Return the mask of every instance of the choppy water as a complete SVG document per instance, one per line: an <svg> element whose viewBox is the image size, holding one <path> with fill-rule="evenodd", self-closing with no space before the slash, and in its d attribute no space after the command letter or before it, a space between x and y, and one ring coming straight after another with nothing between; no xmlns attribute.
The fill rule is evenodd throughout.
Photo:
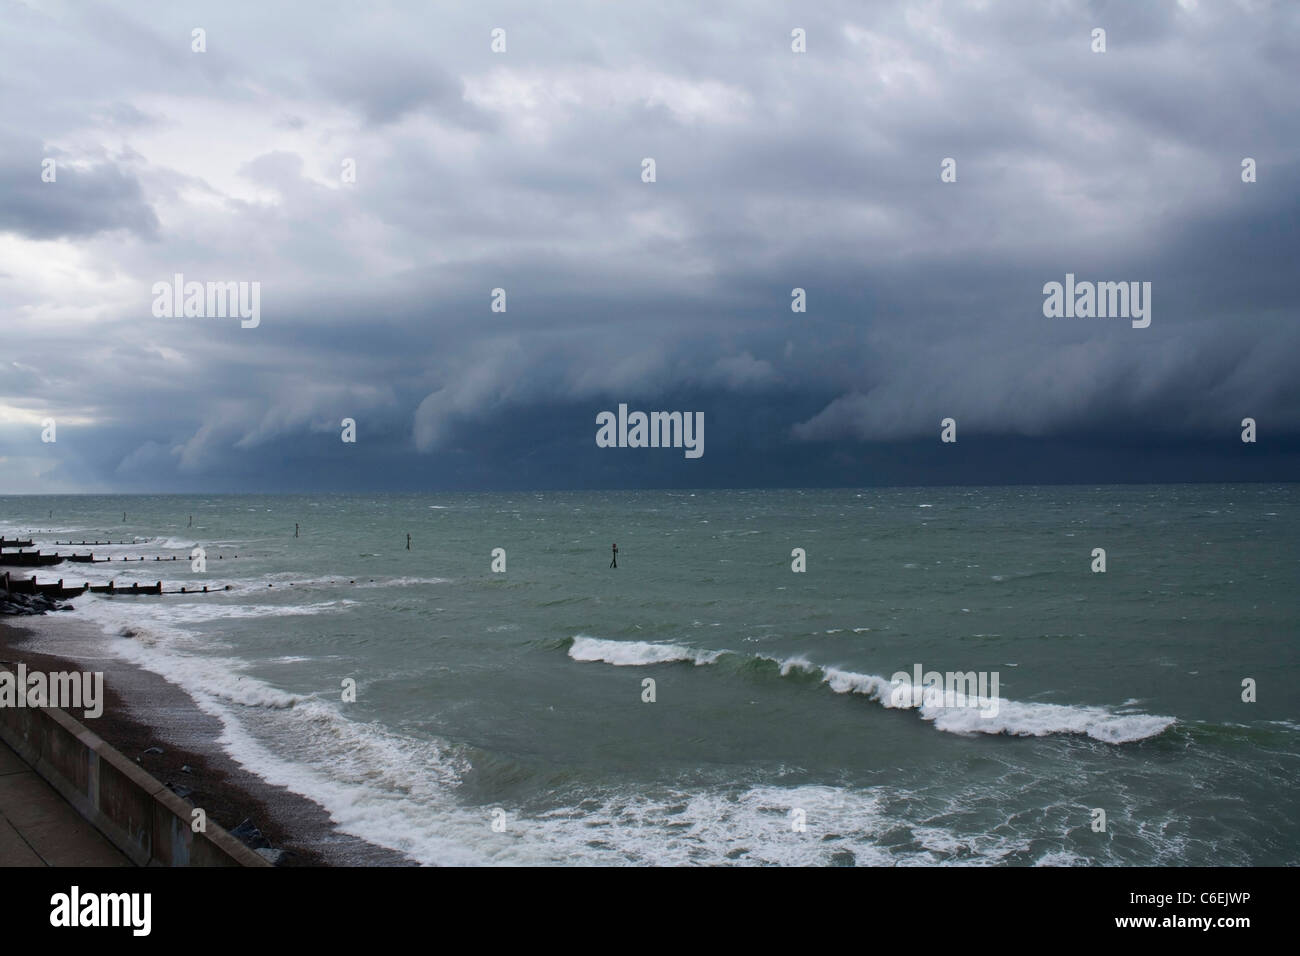
<svg viewBox="0 0 1300 956"><path fill-rule="evenodd" d="M36 531L37 540L130 539L97 555L147 555L145 564L65 565L40 577L235 586L217 595L154 598L80 597L73 615L103 628L103 648L174 680L227 725L223 745L248 767L321 803L344 830L430 863L1141 864L1300 864L1297 486L1193 486L489 494L414 496L0 497L0 532ZM998 674L998 715L984 718L971 708L891 706L890 676L922 669ZM190 573L187 556L196 544L207 550L207 574ZM1107 549L1107 574L1089 571L1096 547ZM806 549L807 572L791 572L792 548ZM1258 682L1258 702L1242 702L1243 678ZM492 549L505 548L507 572L491 572ZM356 703L340 700L345 678L357 681ZM1106 833L1093 832L1093 808L1106 810ZM610 542L619 542L619 569L608 569ZM654 679L655 702L643 702L644 679Z"/></svg>

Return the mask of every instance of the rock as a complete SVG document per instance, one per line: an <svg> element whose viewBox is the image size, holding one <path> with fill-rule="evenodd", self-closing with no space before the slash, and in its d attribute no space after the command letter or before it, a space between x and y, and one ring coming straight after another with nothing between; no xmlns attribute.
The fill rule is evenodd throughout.
<svg viewBox="0 0 1300 956"><path fill-rule="evenodd" d="M246 818L229 833L254 850L272 847L270 843L256 826L251 819Z"/></svg>
<svg viewBox="0 0 1300 956"><path fill-rule="evenodd" d="M152 746L143 751L142 756L154 754L160 755L164 754L164 750L161 748L156 746Z"/></svg>
<svg viewBox="0 0 1300 956"><path fill-rule="evenodd" d="M62 604L42 594L27 594L7 592L0 598L0 615L22 616L42 615L48 611L71 610L71 605Z"/></svg>
<svg viewBox="0 0 1300 956"><path fill-rule="evenodd" d="M274 866L280 866L288 854L285 850L266 847L261 847L254 850Z"/></svg>

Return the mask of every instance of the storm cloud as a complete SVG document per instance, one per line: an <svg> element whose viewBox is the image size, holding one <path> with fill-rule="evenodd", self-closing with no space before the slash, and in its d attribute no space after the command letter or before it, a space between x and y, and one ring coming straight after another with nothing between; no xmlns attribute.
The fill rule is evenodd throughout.
<svg viewBox="0 0 1300 956"><path fill-rule="evenodd" d="M1300 478L1300 330L1295 283L1300 215L1300 126L1293 100L1300 73L1300 8L1284 2L694 4L232 3L153 7L0 0L0 53L6 62L0 126L0 491L928 483ZM709 424L706 456L595 448L596 414L624 402L635 408L703 411ZM1152 283L1152 322L1043 316L1043 285L1065 279ZM177 275L199 282L260 282L262 321L154 317L152 287ZM1258 420L1260 443L1242 448L1242 418ZM958 445L938 442L943 418L958 421ZM357 420L357 444L340 442L342 418ZM41 442L41 421L59 422L57 443ZM940 180L944 159L955 159L956 182ZM792 290L804 289L806 312L792 312ZM1106 52L1093 52L1095 28L1106 30ZM1242 182L1248 156L1258 180Z"/></svg>

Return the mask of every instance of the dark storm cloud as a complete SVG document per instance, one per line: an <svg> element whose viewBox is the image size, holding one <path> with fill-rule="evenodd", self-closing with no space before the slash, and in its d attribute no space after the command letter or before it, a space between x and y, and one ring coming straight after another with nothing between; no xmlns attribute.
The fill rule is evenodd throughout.
<svg viewBox="0 0 1300 956"><path fill-rule="evenodd" d="M71 486L272 488L365 486L800 483L998 480L1101 480L1140 476L1243 477L1237 423L1255 416L1275 458L1260 478L1293 468L1300 425L1294 273L1300 181L1294 108L1296 7L1186 3L716 5L646 9L601 3L474 5L249 5L154 9L7 4L0 48L11 68L3 110L0 301L23 373L0 374L0 452L32 488L61 479ZM594 413L623 401L644 409L703 409L710 424L706 458L694 463L596 450ZM1044 318L1042 286L1070 272L1082 279L1153 282L1153 324ZM255 330L221 319L155 319L151 288L178 273L197 281L260 281L263 319ZM56 447L32 446L45 414L73 421ZM70 163L56 186L39 182L39 157L56 152ZM962 452L942 458L938 421L958 418ZM341 418L358 418L359 445L338 441ZM1258 160L1259 182L1241 183L1242 157ZM957 159L958 182L939 182L940 160ZM207 29L208 53L190 52L191 29ZM807 290L808 313L790 312L791 288ZM491 28L507 30L507 53L489 51ZM807 30L808 53L790 52L793 27ZM1090 52L1092 28L1107 29L1107 53ZM490 291L505 288L509 311L490 312ZM642 158L656 159L658 182L641 183ZM1135 467L1144 446L1167 466Z"/></svg>
<svg viewBox="0 0 1300 956"><path fill-rule="evenodd" d="M42 148L37 140L0 131L0 192L5 198L0 204L0 231L11 231L38 240L87 236L110 230L127 230L146 240L156 236L159 223L134 173L109 160L90 164L69 161L73 158L61 149ZM53 159L54 183L42 180L44 160Z"/></svg>

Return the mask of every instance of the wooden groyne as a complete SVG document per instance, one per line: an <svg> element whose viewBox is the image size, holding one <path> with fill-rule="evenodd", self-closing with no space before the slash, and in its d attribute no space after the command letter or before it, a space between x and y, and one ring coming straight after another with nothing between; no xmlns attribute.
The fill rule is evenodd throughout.
<svg viewBox="0 0 1300 956"><path fill-rule="evenodd" d="M28 548L33 546L33 541L29 539L28 540L6 539L0 536L0 549Z"/></svg>
<svg viewBox="0 0 1300 956"><path fill-rule="evenodd" d="M24 551L19 551L7 553L0 552L0 565L23 566L49 566L57 564L65 559L61 556L56 554L52 555L46 555L39 551L28 552Z"/></svg>
<svg viewBox="0 0 1300 956"><path fill-rule="evenodd" d="M120 586L111 580L107 585L91 585L88 581L80 586L67 586L61 578L57 582L41 584L34 577L27 579L13 578L7 571L0 575L0 585L7 593L28 594L39 594L56 599L75 597L87 592L114 595L206 594L233 590L231 586L185 586L172 590L164 590L161 580L151 584L134 583Z"/></svg>
<svg viewBox="0 0 1300 956"><path fill-rule="evenodd" d="M18 551L6 553L0 552L0 565L31 567L52 566L65 561L77 563L107 563L115 560L121 562L144 562L148 559L143 556L127 557L129 556L96 558L92 552L84 555L72 554L68 555L56 554L46 554L39 551ZM176 555L166 557L154 556L152 560L156 562L178 560Z"/></svg>
<svg viewBox="0 0 1300 956"><path fill-rule="evenodd" d="M108 585L94 586L88 584L82 589L93 593L116 594L132 594L159 595L163 594L162 584L160 580L152 585L142 585L134 582L129 588L125 586L119 587L112 580Z"/></svg>

